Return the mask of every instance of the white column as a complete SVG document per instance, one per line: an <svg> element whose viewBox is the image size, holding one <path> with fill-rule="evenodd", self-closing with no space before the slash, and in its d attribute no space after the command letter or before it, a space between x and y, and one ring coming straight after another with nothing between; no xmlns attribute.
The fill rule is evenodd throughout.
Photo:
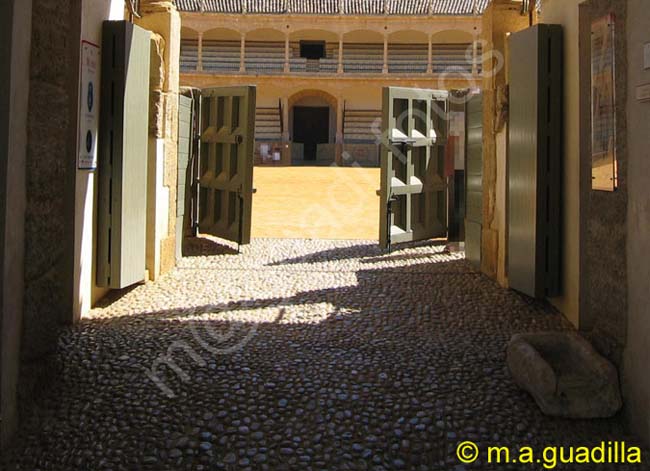
<svg viewBox="0 0 650 471"><path fill-rule="evenodd" d="M289 119L289 100L287 96L283 96L281 99L282 107L282 113L281 117L282 121L282 139L283 143L289 143L290 137L289 124L290 126Z"/></svg>
<svg viewBox="0 0 650 471"><path fill-rule="evenodd" d="M344 131L343 127L344 121L344 101L343 97L339 95L337 98L337 107L336 126L336 130L335 161L337 166L342 166L343 164Z"/></svg>
<svg viewBox="0 0 650 471"><path fill-rule="evenodd" d="M344 132L343 126L344 120L344 100L342 96L337 97L337 115L336 144L343 144Z"/></svg>
<svg viewBox="0 0 650 471"><path fill-rule="evenodd" d="M245 48L246 46L245 33L241 33L240 52L240 67L239 72L241 73L245 73L246 71L245 58Z"/></svg>
<svg viewBox="0 0 650 471"><path fill-rule="evenodd" d="M199 32L198 36L197 57L197 71L200 72L203 70L203 36L204 32Z"/></svg>
<svg viewBox="0 0 650 471"><path fill-rule="evenodd" d="M433 55L432 40L432 36L428 36L428 48L427 65L427 69L426 73L430 75L433 71Z"/></svg>
<svg viewBox="0 0 650 471"><path fill-rule="evenodd" d="M290 127L289 118L289 100L287 96L283 96L281 99L282 107L282 112L281 116L282 124L282 160L284 164L290 164L292 159L291 152L291 147L289 125Z"/></svg>
<svg viewBox="0 0 650 471"><path fill-rule="evenodd" d="M388 36L384 34L384 40L383 61L383 66L382 73L386 74L387 72L388 74Z"/></svg>
<svg viewBox="0 0 650 471"><path fill-rule="evenodd" d="M342 34L339 38L338 59L338 64L337 73L341 74L344 72L343 63L344 46L343 45L343 37Z"/></svg>
<svg viewBox="0 0 650 471"><path fill-rule="evenodd" d="M472 65L472 73L473 75L477 75L479 70L478 63L479 59L480 61L479 54L479 43L477 39L475 39L473 43L472 60L473 60Z"/></svg>
<svg viewBox="0 0 650 471"><path fill-rule="evenodd" d="M286 34L285 39L285 55L284 72L289 74L290 70L290 50L289 45L290 47L289 40L289 34Z"/></svg>

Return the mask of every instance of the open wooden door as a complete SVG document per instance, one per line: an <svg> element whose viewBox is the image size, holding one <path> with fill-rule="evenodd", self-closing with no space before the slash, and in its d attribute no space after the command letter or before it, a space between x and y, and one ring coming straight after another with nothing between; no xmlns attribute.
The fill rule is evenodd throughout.
<svg viewBox="0 0 650 471"><path fill-rule="evenodd" d="M383 131L381 157L380 219L380 233L379 238L381 247L390 250L392 244L447 236L447 185L444 171L447 128L448 92L422 89L387 87L383 91Z"/></svg>
<svg viewBox="0 0 650 471"><path fill-rule="evenodd" d="M200 105L199 142L198 226L201 233L212 235L241 244L250 244L252 211L254 147L256 96L255 86L242 86L205 89L201 91Z"/></svg>

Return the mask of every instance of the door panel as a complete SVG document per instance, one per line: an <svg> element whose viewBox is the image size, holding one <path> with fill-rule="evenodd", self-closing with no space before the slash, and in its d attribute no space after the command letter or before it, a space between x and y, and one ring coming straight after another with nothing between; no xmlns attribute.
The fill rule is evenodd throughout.
<svg viewBox="0 0 650 471"><path fill-rule="evenodd" d="M201 93L199 171L199 231L242 244L250 243L252 208L253 178L254 127L256 103L256 90L254 86L204 89Z"/></svg>
<svg viewBox="0 0 650 471"><path fill-rule="evenodd" d="M508 148L507 221L507 270L509 287L532 297L540 298L558 296L561 289L561 254L562 219L561 206L562 184L562 121L556 117L562 116L563 38L561 26L541 24L511 35L508 43L513 61L509 74L510 92Z"/></svg>
<svg viewBox="0 0 650 471"><path fill-rule="evenodd" d="M466 107L466 216L465 224L466 228L466 241L465 245L466 257L471 263L478 267L481 262L481 252L483 205L483 160L482 156L483 116L482 95L475 95L468 100Z"/></svg>
<svg viewBox="0 0 650 471"><path fill-rule="evenodd" d="M106 21L103 27L103 36L101 112L98 153L98 172L97 261L96 280L97 286L120 289L145 280L147 228L147 166L149 123L147 110L149 105L150 33L126 21L112 22Z"/></svg>
<svg viewBox="0 0 650 471"><path fill-rule="evenodd" d="M392 87L386 87L383 91L383 129L381 161L380 216L380 246L390 249L391 244L447 236L447 185L444 171L447 130L447 92L440 91Z"/></svg>

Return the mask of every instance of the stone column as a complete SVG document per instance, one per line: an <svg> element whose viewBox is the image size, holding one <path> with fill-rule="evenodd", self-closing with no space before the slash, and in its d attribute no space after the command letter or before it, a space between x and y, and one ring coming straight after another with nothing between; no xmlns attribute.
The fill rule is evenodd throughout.
<svg viewBox="0 0 650 471"><path fill-rule="evenodd" d="M472 74L476 76L478 73L479 69L478 64L480 59L479 56L479 42L478 38L473 41L472 48Z"/></svg>
<svg viewBox="0 0 650 471"><path fill-rule="evenodd" d="M285 55L284 72L289 74L290 70L290 50L289 45L290 47L289 38L289 34L285 34Z"/></svg>
<svg viewBox="0 0 650 471"><path fill-rule="evenodd" d="M432 74L433 70L433 54L432 41L432 37L433 36L429 35L428 40L428 46L427 69L426 73L428 74Z"/></svg>
<svg viewBox="0 0 650 471"><path fill-rule="evenodd" d="M245 33L241 33L240 46L240 63L239 72L241 73L245 73L246 71L246 66L245 62L246 52L245 50L246 46L246 40Z"/></svg>
<svg viewBox="0 0 650 471"><path fill-rule="evenodd" d="M344 47L343 41L343 37L342 34L339 38L338 59L338 64L337 73L341 74L344 73L343 61Z"/></svg>
<svg viewBox="0 0 650 471"><path fill-rule="evenodd" d="M282 107L282 117L281 115L283 129L282 136L282 141L286 143L290 141L289 120L289 101L287 96L283 96L281 99Z"/></svg>
<svg viewBox="0 0 650 471"><path fill-rule="evenodd" d="M179 62L180 56L181 22L179 13L171 0L141 0L141 18L135 20L137 24L153 33L152 50L152 58L149 160L148 171L147 240L147 267L151 279L156 279L159 275L167 272L175 266L177 174Z"/></svg>
<svg viewBox="0 0 650 471"><path fill-rule="evenodd" d="M506 206L507 132L507 125L501 130L496 129L497 116L500 111L497 106L497 92L505 88L507 81L507 65L497 70L500 62L496 56L507 57L506 52L507 33L519 31L528 27L528 17L520 15L519 9L513 8L511 0L492 0L482 17L482 37L485 50L483 66L483 206L482 251L481 269L487 275L497 280L503 286L507 286L506 260L507 250Z"/></svg>
<svg viewBox="0 0 650 471"><path fill-rule="evenodd" d="M388 72L388 36L384 35L383 59L383 64L382 73L387 74Z"/></svg>
<svg viewBox="0 0 650 471"><path fill-rule="evenodd" d="M198 50L197 55L198 53L197 62L197 71L199 72L203 71L203 36L204 32L199 32L198 37L198 46L197 48Z"/></svg>

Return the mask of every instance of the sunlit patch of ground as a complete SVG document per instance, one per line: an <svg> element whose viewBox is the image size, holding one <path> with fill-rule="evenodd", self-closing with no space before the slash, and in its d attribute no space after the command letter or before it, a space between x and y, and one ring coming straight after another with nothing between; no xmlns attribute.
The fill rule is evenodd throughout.
<svg viewBox="0 0 650 471"><path fill-rule="evenodd" d="M375 192L379 187L380 170L376 168L330 167L255 167L254 172L254 186L257 190L253 200L252 237L257 238L355 239L373 240L378 238L379 226L379 199Z"/></svg>

